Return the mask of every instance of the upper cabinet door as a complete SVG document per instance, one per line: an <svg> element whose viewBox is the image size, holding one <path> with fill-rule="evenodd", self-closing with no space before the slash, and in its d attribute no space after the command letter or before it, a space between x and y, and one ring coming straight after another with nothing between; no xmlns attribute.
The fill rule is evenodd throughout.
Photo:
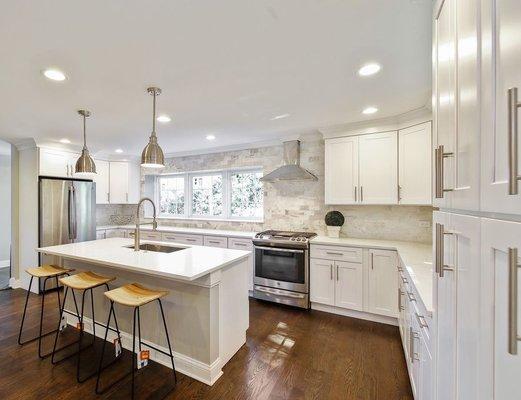
<svg viewBox="0 0 521 400"><path fill-rule="evenodd" d="M325 204L356 204L359 198L358 193L358 148L359 138L356 136L343 138L329 139L325 141Z"/></svg>
<svg viewBox="0 0 521 400"><path fill-rule="evenodd" d="M368 311L377 314L394 317L398 317L398 302L397 298L398 284L396 277L397 275L397 253L394 251L369 249L369 278Z"/></svg>
<svg viewBox="0 0 521 400"><path fill-rule="evenodd" d="M399 167L399 190L400 204L419 205L427 204L428 205L432 204L431 185L431 169L432 165L431 154L432 145L431 140L432 135L431 128L431 123L429 122L404 129L399 131L399 159L398 163Z"/></svg>
<svg viewBox="0 0 521 400"><path fill-rule="evenodd" d="M363 135L359 137L359 168L360 182L359 199L362 204L398 204L398 186L397 131L392 132Z"/></svg>
<svg viewBox="0 0 521 400"><path fill-rule="evenodd" d="M95 160L97 175L93 178L96 183L96 204L107 204L110 202L109 193L109 161Z"/></svg>
<svg viewBox="0 0 521 400"><path fill-rule="evenodd" d="M481 295L482 325L480 331L481 341L485 346L480 356L482 360L480 386L483 399L512 399L519 398L519 380L521 376L521 343L518 338L521 334L521 277L519 277L521 261L521 223L496 220L481 218L483 273Z"/></svg>
<svg viewBox="0 0 521 400"><path fill-rule="evenodd" d="M520 108L516 107L516 90L517 92L517 103L521 102L521 31L521 6L519 0L498 0L483 2L482 19L483 44L482 49L482 132L482 210L513 214L521 214L521 184L516 177L521 174L521 140L519 136L521 117Z"/></svg>
<svg viewBox="0 0 521 400"><path fill-rule="evenodd" d="M456 94L456 39L454 17L454 0L445 0L434 22L434 75L433 89L434 95L434 128L433 142L435 150L435 159L433 172L434 194L433 205L446 208L451 206L451 194L450 190L454 188L453 174L454 170L454 145L456 133L456 106L455 102Z"/></svg>
<svg viewBox="0 0 521 400"><path fill-rule="evenodd" d="M40 148L39 151L39 176L64 177L72 177L74 170L71 164L72 153L59 150Z"/></svg>
<svg viewBox="0 0 521 400"><path fill-rule="evenodd" d="M125 204L129 202L129 164L126 162L110 162L110 175L109 179L110 197L110 203L115 204Z"/></svg>

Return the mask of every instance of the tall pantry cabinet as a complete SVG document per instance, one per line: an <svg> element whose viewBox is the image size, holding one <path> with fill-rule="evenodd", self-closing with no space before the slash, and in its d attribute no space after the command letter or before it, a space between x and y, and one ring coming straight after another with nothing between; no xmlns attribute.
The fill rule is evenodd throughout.
<svg viewBox="0 0 521 400"><path fill-rule="evenodd" d="M434 253L434 296L436 328L434 398L439 400L464 399L521 399L518 382L521 375L520 332L521 308L519 304L520 287L518 276L521 263L521 193L519 179L521 169L520 156L521 144L518 139L521 77L521 4L519 0L441 0L436 2L433 15L433 101L434 115L433 152L434 156L433 183L433 204L441 209L434 213L433 233Z"/></svg>

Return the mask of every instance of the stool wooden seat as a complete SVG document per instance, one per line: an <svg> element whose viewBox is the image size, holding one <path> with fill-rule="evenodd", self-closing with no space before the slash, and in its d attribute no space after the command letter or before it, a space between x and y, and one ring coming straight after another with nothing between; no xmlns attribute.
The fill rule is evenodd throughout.
<svg viewBox="0 0 521 400"><path fill-rule="evenodd" d="M165 296L170 292L167 291L155 290L147 288L137 283L131 283L104 293L104 295L114 302L123 305L131 307L139 307Z"/></svg>
<svg viewBox="0 0 521 400"><path fill-rule="evenodd" d="M107 277L96 274L90 271L85 272L80 272L80 273L62 278L59 279L60 283L73 289L80 290L85 290L94 288L112 281L116 279L115 277Z"/></svg>
<svg viewBox="0 0 521 400"><path fill-rule="evenodd" d="M73 271L73 269L65 268L59 266L53 265L42 265L42 266L26 269L26 272L33 277L42 278L52 277L62 275Z"/></svg>

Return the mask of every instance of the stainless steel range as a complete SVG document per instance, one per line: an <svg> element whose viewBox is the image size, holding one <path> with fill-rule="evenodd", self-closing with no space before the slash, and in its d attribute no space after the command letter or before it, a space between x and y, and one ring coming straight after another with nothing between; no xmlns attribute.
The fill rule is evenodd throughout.
<svg viewBox="0 0 521 400"><path fill-rule="evenodd" d="M314 237L316 233L268 230L257 234L253 240L254 248L254 289L253 294L255 298L261 299L304 308L309 308L309 240Z"/></svg>

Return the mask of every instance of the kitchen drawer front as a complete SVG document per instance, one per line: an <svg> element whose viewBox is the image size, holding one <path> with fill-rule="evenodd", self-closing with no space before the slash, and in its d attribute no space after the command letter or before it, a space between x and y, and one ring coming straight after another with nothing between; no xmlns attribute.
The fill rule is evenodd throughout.
<svg viewBox="0 0 521 400"><path fill-rule="evenodd" d="M122 238L126 237L126 231L122 229L108 229L106 230L105 231L105 238L111 238L118 237Z"/></svg>
<svg viewBox="0 0 521 400"><path fill-rule="evenodd" d="M228 247L228 240L226 237L216 236L204 236L204 246L226 248Z"/></svg>
<svg viewBox="0 0 521 400"><path fill-rule="evenodd" d="M164 241L182 243L194 245L203 245L203 236L201 235L191 235L172 233L163 233L162 238Z"/></svg>
<svg viewBox="0 0 521 400"><path fill-rule="evenodd" d="M363 262L362 261L362 248L355 248L335 246L315 245L311 245L311 257L314 258L343 261L359 263Z"/></svg>
<svg viewBox="0 0 521 400"><path fill-rule="evenodd" d="M162 241L162 236L160 232L146 231L141 231L140 234L141 239L152 240Z"/></svg>
<svg viewBox="0 0 521 400"><path fill-rule="evenodd" d="M245 250L252 250L253 246L252 241L251 239L233 238L229 238L228 241L228 247L232 249Z"/></svg>

